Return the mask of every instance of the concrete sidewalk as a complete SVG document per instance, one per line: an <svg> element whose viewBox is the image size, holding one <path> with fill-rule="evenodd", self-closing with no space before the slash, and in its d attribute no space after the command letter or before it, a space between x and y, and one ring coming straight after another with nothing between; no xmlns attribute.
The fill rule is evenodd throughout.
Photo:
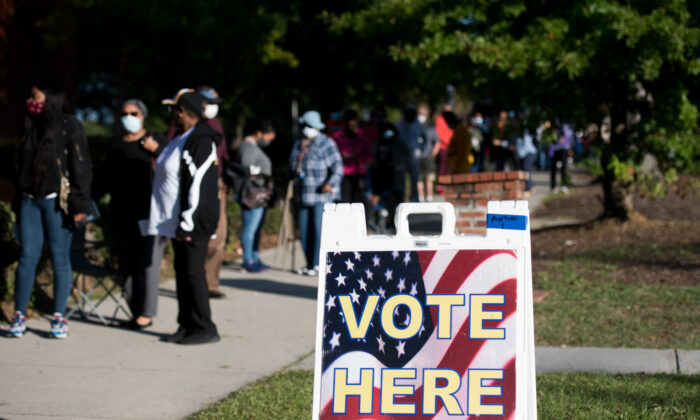
<svg viewBox="0 0 700 420"><path fill-rule="evenodd" d="M140 333L106 326L100 323L69 320L70 334L66 340L44 338L50 327L47 319L32 319L28 321L29 330L22 339L0 338L0 370L2 377L0 392L0 418L7 419L165 419L182 418L220 400L246 384L271 374L295 362L313 350L315 330L315 311L316 287L315 280L272 270L264 274L252 275L224 269L222 273L222 289L229 295L224 300L212 300L212 313L223 340L216 344L197 346L182 346L159 342L159 337L176 329L177 304L174 292L174 280L162 284L159 313L152 327ZM111 314L112 305L104 305L102 313Z"/></svg>

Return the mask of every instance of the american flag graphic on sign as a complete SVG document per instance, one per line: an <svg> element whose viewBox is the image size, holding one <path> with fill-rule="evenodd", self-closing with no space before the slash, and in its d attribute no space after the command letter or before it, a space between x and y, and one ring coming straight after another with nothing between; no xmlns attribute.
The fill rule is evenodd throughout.
<svg viewBox="0 0 700 420"><path fill-rule="evenodd" d="M470 250L402 251L329 252L326 257L324 311L322 337L320 419L429 418L473 418L479 404L494 411L496 418L514 418L516 395L515 363L517 282L517 254L511 250ZM370 376L372 385L371 398L363 404L359 394L350 392L342 396L336 407L336 387L338 380L353 386ZM444 308L430 303L431 295L463 295L463 303ZM395 395L387 399L383 376L398 370L415 373L391 381ZM476 338L472 330L479 327L490 332L504 331L501 339ZM420 302L411 307L407 304L387 305L391 312L384 308L386 301L400 295L403 302ZM470 399L470 386L487 390L478 400ZM450 384L447 378L434 378L432 371L454 371ZM501 371L501 377L475 378L480 371ZM473 305L479 296L496 296L479 307ZM397 331L410 329L416 333L409 337L397 338ZM392 404L407 410L402 415L385 408ZM469 320L479 310L483 320L477 325ZM430 388L426 385L429 374L433 381ZM361 322L369 318L366 330ZM353 326L362 332L352 334ZM445 391L439 397L436 393L441 388ZM449 386L451 396L444 396ZM368 306L374 310L364 313Z"/></svg>

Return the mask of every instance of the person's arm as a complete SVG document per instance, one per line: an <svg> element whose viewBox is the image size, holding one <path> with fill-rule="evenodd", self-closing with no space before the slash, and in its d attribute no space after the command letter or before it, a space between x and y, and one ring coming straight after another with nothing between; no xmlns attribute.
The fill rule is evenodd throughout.
<svg viewBox="0 0 700 420"><path fill-rule="evenodd" d="M328 141L327 145L324 151L325 155L326 163L330 173L325 183L334 188L339 188L343 177L344 170L342 158L334 141Z"/></svg>
<svg viewBox="0 0 700 420"><path fill-rule="evenodd" d="M205 176L207 171L211 169L217 161L216 147L213 139L207 138L200 138L188 145L183 151L180 171L181 175L180 196L180 210L178 227L176 233L176 238L183 240L189 240L192 236L194 228L194 223L193 216L200 206L202 193L209 188L218 188L218 185L206 185L205 183L212 179Z"/></svg>
<svg viewBox="0 0 700 420"><path fill-rule="evenodd" d="M81 123L73 117L68 117L67 125L69 124L68 130L69 134L65 146L70 185L70 192L68 200L69 208L70 213L74 215L80 219L79 215L85 216L86 213L90 212L91 202L92 164L89 153L84 129Z"/></svg>
<svg viewBox="0 0 700 420"><path fill-rule="evenodd" d="M289 159L289 175L291 178L295 177L300 167L301 163L299 158L301 150L301 140L297 140L293 146Z"/></svg>

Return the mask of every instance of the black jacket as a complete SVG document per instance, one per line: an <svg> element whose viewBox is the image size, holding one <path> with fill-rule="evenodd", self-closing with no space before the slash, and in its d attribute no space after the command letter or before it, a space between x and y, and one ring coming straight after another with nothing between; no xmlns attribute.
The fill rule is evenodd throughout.
<svg viewBox="0 0 700 420"><path fill-rule="evenodd" d="M180 211L178 228L176 234L178 236L188 236L195 240L208 240L215 232L218 224L220 208L219 195L218 178L218 162L216 148L221 140L221 135L211 128L205 121L201 120L196 126L184 143L180 165Z"/></svg>
<svg viewBox="0 0 700 420"><path fill-rule="evenodd" d="M69 210L71 214L84 213L89 213L91 209L90 189L92 180L92 165L85 134L82 124L73 115L64 115L53 136L52 143L52 150L53 156L47 164L47 174L43 189L39 194L43 196L59 192L60 188L60 173L56 159L60 160L61 168L70 181ZM34 170L34 157L37 138L37 133L29 133L29 140L25 139L20 145L17 156L17 193L35 194L33 186Z"/></svg>

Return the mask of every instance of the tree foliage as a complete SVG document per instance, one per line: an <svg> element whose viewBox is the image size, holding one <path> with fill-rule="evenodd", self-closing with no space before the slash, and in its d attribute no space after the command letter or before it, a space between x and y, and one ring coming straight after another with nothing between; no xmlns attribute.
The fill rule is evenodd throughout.
<svg viewBox="0 0 700 420"><path fill-rule="evenodd" d="M373 34L377 27L399 28L408 21L413 30L409 37L404 31L388 31L392 36L388 48L394 59L430 67L442 67L456 58L464 60L451 70L463 74L463 86L474 95L492 98L503 103L541 110L546 117L556 117L583 125L600 121L606 115L610 115L613 132L609 142L599 140L600 162L608 187L628 188L636 178L637 169L646 154L653 153L666 176L677 171L698 173L700 157L697 120L700 97L700 6L697 2L675 1L632 1L590 0L566 2L539 0L474 1L466 2L431 0L389 0L368 3L361 10L324 16L333 30ZM612 214L622 212L623 218L629 209L615 209L616 203L606 190L606 205Z"/></svg>

